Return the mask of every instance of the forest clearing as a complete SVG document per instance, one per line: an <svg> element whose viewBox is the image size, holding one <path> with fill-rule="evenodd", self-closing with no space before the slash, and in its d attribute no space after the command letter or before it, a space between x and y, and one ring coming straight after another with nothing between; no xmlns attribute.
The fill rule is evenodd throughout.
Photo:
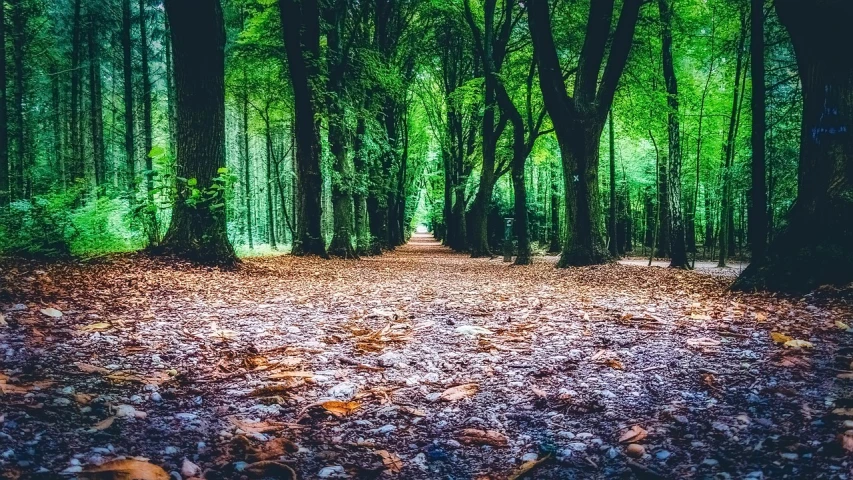
<svg viewBox="0 0 853 480"><path fill-rule="evenodd" d="M427 236L416 236L411 243L389 254L356 262L283 257L247 259L237 271L203 269L142 257L86 264L17 265L7 272L8 302L23 302L6 315L2 348L4 376L3 425L0 452L27 465L7 465L6 479L18 472L74 473L114 457L144 457L168 471L205 474L205 478L282 478L282 463L304 478L384 478L388 473L404 478L508 478L529 466L533 478L692 478L825 478L842 478L850 469L846 454L850 405L841 403L853 386L848 372L853 336L838 325L853 320L853 308L824 292L797 299L725 292L732 279L656 267L613 265L559 271L543 261L524 268L450 252Z"/></svg>
<svg viewBox="0 0 853 480"><path fill-rule="evenodd" d="M0 4L0 479L207 480L374 478L473 480L564 479L853 479L853 54L853 1L839 0L3 0Z"/></svg>

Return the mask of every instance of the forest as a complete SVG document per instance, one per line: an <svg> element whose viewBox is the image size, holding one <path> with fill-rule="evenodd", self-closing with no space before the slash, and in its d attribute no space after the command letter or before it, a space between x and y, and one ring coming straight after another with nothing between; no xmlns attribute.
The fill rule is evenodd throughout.
<svg viewBox="0 0 853 480"><path fill-rule="evenodd" d="M853 58L842 50L852 43L853 3L837 0L4 0L0 9L0 356L0 478L385 478L849 478L853 438L853 328Z"/></svg>

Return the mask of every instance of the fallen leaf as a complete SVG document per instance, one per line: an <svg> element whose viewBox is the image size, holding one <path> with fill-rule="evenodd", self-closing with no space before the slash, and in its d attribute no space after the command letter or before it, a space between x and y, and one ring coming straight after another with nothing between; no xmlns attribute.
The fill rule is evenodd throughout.
<svg viewBox="0 0 853 480"><path fill-rule="evenodd" d="M49 317L56 318L60 318L63 316L63 312L54 308L47 308L39 310L41 313Z"/></svg>
<svg viewBox="0 0 853 480"><path fill-rule="evenodd" d="M792 337L783 334L778 332L771 332L770 335L773 342L783 344L793 339Z"/></svg>
<svg viewBox="0 0 853 480"><path fill-rule="evenodd" d="M853 416L853 408L837 408L832 411L833 415L844 416L849 416L847 417Z"/></svg>
<svg viewBox="0 0 853 480"><path fill-rule="evenodd" d="M636 443L644 439L648 436L648 432L644 429L638 425L634 425L627 431L622 434L619 439L619 443Z"/></svg>
<svg viewBox="0 0 853 480"><path fill-rule="evenodd" d="M837 378L842 379L853 379L853 373L842 373L837 375Z"/></svg>
<svg viewBox="0 0 853 480"><path fill-rule="evenodd" d="M715 339L704 337L700 337L698 338L689 339L685 342L689 345L688 346L700 348L705 347L707 348L712 347L716 347L721 345L720 341Z"/></svg>
<svg viewBox="0 0 853 480"><path fill-rule="evenodd" d="M5 315L4 316L1 312L0 314L0 328L8 327L8 323L7 323Z"/></svg>
<svg viewBox="0 0 853 480"><path fill-rule="evenodd" d="M849 431L842 435L841 436L842 447L849 452L853 452L853 435L848 435Z"/></svg>
<svg viewBox="0 0 853 480"><path fill-rule="evenodd" d="M757 322L762 323L767 321L768 316L766 313L762 312L755 312L754 314L754 318Z"/></svg>
<svg viewBox="0 0 853 480"><path fill-rule="evenodd" d="M799 349L806 348L812 348L815 346L811 342L800 340L793 339L785 342L784 346L791 348Z"/></svg>
<svg viewBox="0 0 853 480"><path fill-rule="evenodd" d="M116 417L115 416L111 416L103 420L92 426L92 429L99 431L105 430L111 426L114 422Z"/></svg>
<svg viewBox="0 0 853 480"><path fill-rule="evenodd" d="M845 323L841 321L835 321L835 326L840 329L845 331L850 329L850 326Z"/></svg>
<svg viewBox="0 0 853 480"><path fill-rule="evenodd" d="M96 366L82 362L75 362L74 365L84 373L95 373L107 375L111 371L105 368Z"/></svg>
<svg viewBox="0 0 853 480"><path fill-rule="evenodd" d="M474 395L478 392L479 388L478 384L472 383L452 387L446 390L440 395L439 399L443 401L449 401L447 402L455 401L470 397Z"/></svg>
<svg viewBox="0 0 853 480"><path fill-rule="evenodd" d="M696 320L701 320L706 321L711 320L711 316L704 314L700 314L694 313L690 315L690 318Z"/></svg>
<svg viewBox="0 0 853 480"><path fill-rule="evenodd" d="M486 335L492 335L494 332L483 327L471 325L464 325L458 327L455 329L456 333L469 336Z"/></svg>
<svg viewBox="0 0 853 480"><path fill-rule="evenodd" d="M361 408L361 403L354 401L346 401L330 400L321 403L320 406L328 412L337 417L342 417L350 415L360 408Z"/></svg>
<svg viewBox="0 0 853 480"><path fill-rule="evenodd" d="M389 472L394 473L398 473L403 469L404 464L401 458L397 455L393 453L386 450L379 450L375 452L382 458L384 466Z"/></svg>
<svg viewBox="0 0 853 480"><path fill-rule="evenodd" d="M159 466L147 462L130 459L122 459L107 462L101 465L88 468L83 470L78 476L79 479L86 480L170 480L169 474Z"/></svg>
<svg viewBox="0 0 853 480"><path fill-rule="evenodd" d="M107 330L113 327L110 323L102 322L92 324L88 325L81 328L81 330L88 332L98 332Z"/></svg>
<svg viewBox="0 0 853 480"><path fill-rule="evenodd" d="M613 369L624 370L624 366L620 360L615 358L610 358L612 359L608 359L605 363Z"/></svg>
<svg viewBox="0 0 853 480"><path fill-rule="evenodd" d="M525 462L514 471L507 478L507 480L518 480L524 477L537 467L547 462L552 458L550 454L542 458Z"/></svg>
<svg viewBox="0 0 853 480"><path fill-rule="evenodd" d="M74 396L75 401L80 404L85 405L89 404L93 400L94 396L89 394L81 393L76 393Z"/></svg>
<svg viewBox="0 0 853 480"><path fill-rule="evenodd" d="M507 437L501 433L493 430L484 430L469 428L461 431L459 439L462 443L478 445L490 445L496 447L507 447L509 442Z"/></svg>
<svg viewBox="0 0 853 480"><path fill-rule="evenodd" d="M283 372L279 372L271 374L266 378L270 379L293 378L311 378L315 375L311 372L303 371L287 371Z"/></svg>
<svg viewBox="0 0 853 480"><path fill-rule="evenodd" d="M424 417L428 414L425 411L411 407L407 406L400 406L400 410L411 415L419 417Z"/></svg>
<svg viewBox="0 0 853 480"><path fill-rule="evenodd" d="M249 433L268 433L282 430L285 426L285 424L276 422L264 422L266 421L253 422L240 419L234 416L230 416L226 419L233 425L244 432Z"/></svg>

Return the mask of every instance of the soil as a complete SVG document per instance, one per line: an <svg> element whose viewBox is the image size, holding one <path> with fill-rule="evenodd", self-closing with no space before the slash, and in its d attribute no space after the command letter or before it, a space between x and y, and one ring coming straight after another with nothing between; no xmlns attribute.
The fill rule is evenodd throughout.
<svg viewBox="0 0 853 480"><path fill-rule="evenodd" d="M407 245L385 255L352 261L282 256L245 259L237 269L222 270L136 255L85 262L49 263L0 259L0 478L72 478L115 458L135 458L158 465L175 477L236 478L287 478L289 465L300 479L333 478L478 479L650 478L853 479L849 452L853 446L853 415L853 344L851 299L827 293L797 297L727 292L733 276L622 264L555 270L549 257L523 267L453 253L421 234Z"/></svg>

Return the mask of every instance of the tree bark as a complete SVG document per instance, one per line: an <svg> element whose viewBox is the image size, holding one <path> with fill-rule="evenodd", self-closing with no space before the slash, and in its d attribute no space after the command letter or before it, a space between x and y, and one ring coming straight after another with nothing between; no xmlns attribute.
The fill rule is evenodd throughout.
<svg viewBox="0 0 853 480"><path fill-rule="evenodd" d="M26 38L26 27L27 19L23 9L23 0L17 0L13 3L12 14L14 78L13 96L15 123L15 144L17 196L14 198L23 199L29 197L29 166L27 161L28 155L26 141L26 127L24 115L24 107L25 103L24 96L26 90L24 64L24 50Z"/></svg>
<svg viewBox="0 0 853 480"><path fill-rule="evenodd" d="M141 64L141 74L143 113L143 154L145 159L146 171L146 189L150 202L153 197L153 160L149 154L153 146L152 103L152 82L150 76L148 30L146 4L146 0L139 0L139 18L140 40Z"/></svg>
<svg viewBox="0 0 853 480"><path fill-rule="evenodd" d="M136 170L134 108L133 75L131 33L131 9L130 0L122 0L122 18L121 37L123 68L124 94L124 144L127 172L127 187L131 204L135 203L136 187Z"/></svg>
<svg viewBox="0 0 853 480"><path fill-rule="evenodd" d="M794 0L776 0L776 9L780 20L791 36L802 86L803 106L797 200L789 212L787 227L778 234L768 249L766 261L749 265L733 287L742 290L762 289L801 293L826 284L842 285L853 281L853 187L853 59L828 46L850 44L850 25L853 20L853 4L844 0L829 0L822 2Z"/></svg>
<svg viewBox="0 0 853 480"><path fill-rule="evenodd" d="M224 55L225 33L222 11L219 0L166 0L165 5L170 22L175 67L178 119L178 177L197 180L195 187L205 195L211 192L212 199L195 204L188 203L191 188L180 188L169 229L162 244L162 251L204 262L231 265L237 260L227 235L226 212L224 205L225 191L217 191L214 179L220 175L219 169L225 166L225 59Z"/></svg>
<svg viewBox="0 0 853 480"><path fill-rule="evenodd" d="M299 192L297 222L297 237L294 242L292 252L296 255L315 255L326 256L326 244L323 238L321 221L322 211L321 197L323 184L320 165L320 127L315 117L319 104L319 95L317 91L320 36L319 11L317 0L279 0L280 14L285 47L294 94L297 180Z"/></svg>
<svg viewBox="0 0 853 480"><path fill-rule="evenodd" d="M764 0L751 0L751 41L750 45L751 57L752 95L751 103L752 113L752 133L751 190L750 194L751 200L749 212L749 237L751 249L751 263L761 263L765 257L768 230L767 197L765 155L766 109L764 45Z"/></svg>
<svg viewBox="0 0 853 480"><path fill-rule="evenodd" d="M669 0L658 0L662 29L662 64L667 93L668 115L668 137L669 141L668 156L669 169L668 176L668 190L670 233L669 243L671 254L670 268L688 269L684 217L682 202L682 193L681 170L682 165L681 138L679 119L679 104L677 79L674 68L672 49L672 8Z"/></svg>
<svg viewBox="0 0 853 480"><path fill-rule="evenodd" d="M74 0L73 8L71 58L71 97L70 116L71 146L72 156L69 168L69 173L72 180L83 178L83 141L81 125L81 96L82 84L81 80L82 20L81 5L83 0ZM19 4L23 0L16 0L14 4Z"/></svg>
<svg viewBox="0 0 853 480"><path fill-rule="evenodd" d="M604 247L601 229L598 184L599 146L605 118L610 109L617 86L627 61L633 39L641 4L639 0L624 0L615 33L609 42L614 2L610 0L592 2L587 22L586 34L575 77L574 94L569 97L552 34L548 0L531 0L528 6L528 18L535 54L539 68L539 76L544 102L552 120L561 150L566 200L566 241L557 267L578 266L605 263L612 259ZM608 43L610 43L609 55L599 83L599 77Z"/></svg>
<svg viewBox="0 0 853 480"><path fill-rule="evenodd" d="M609 197L609 212L608 221L609 251L612 257L618 258L619 254L617 234L617 199L615 157L615 144L613 115L612 111L608 114L609 125L608 123L609 141L609 184L610 188Z"/></svg>
<svg viewBox="0 0 853 480"><path fill-rule="evenodd" d="M8 133L7 84L6 37L5 0L0 5L0 40L0 207L8 206L11 198L10 183Z"/></svg>
<svg viewBox="0 0 853 480"><path fill-rule="evenodd" d="M344 15L346 11L344 3L339 0L332 4L326 13L326 21L328 25L327 38L327 52L328 72L327 93L328 133L329 150L333 158L333 168L335 173L332 184L333 222L333 234L329 249L329 254L340 258L357 258L356 252L353 245L354 209L352 191L354 176L352 161L347 153L344 111L343 103L346 61L344 57L342 41Z"/></svg>
<svg viewBox="0 0 853 480"><path fill-rule="evenodd" d="M97 21L97 14L90 10L89 15L88 38L89 57L90 109L90 116L95 184L100 195L106 180L106 165L103 120L103 110L100 53L100 40L98 32L100 26Z"/></svg>

